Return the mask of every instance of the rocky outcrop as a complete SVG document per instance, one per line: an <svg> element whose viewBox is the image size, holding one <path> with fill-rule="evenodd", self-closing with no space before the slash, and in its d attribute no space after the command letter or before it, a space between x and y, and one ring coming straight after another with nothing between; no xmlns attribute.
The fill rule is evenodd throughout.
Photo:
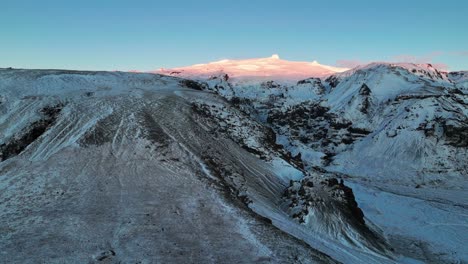
<svg viewBox="0 0 468 264"><path fill-rule="evenodd" d="M385 251L389 249L387 243L383 237L372 230L366 225L363 212L357 203L351 188L345 185L343 180L335 178L335 175L326 173L319 173L313 170L309 175L298 181L290 181L289 187L285 190L283 196L288 206L287 210L293 218L303 225L308 226L312 226L320 232L331 233L338 237L346 238L360 236L362 240L381 251ZM318 222L325 223L323 226L317 227ZM347 219L347 224L343 224L342 219Z"/></svg>
<svg viewBox="0 0 468 264"><path fill-rule="evenodd" d="M299 206L301 209L292 216L301 223L305 223L311 207L316 206L324 206L327 202L331 203L335 202L340 204L340 209L350 218L357 223L361 225L365 225L364 214L356 202L352 189L344 185L344 181L342 179L338 180L337 178L329 178L313 183L318 180L311 177L307 177L299 181L291 181L289 187L285 190L284 195L285 198L290 199L289 207L291 208ZM328 201L322 197L317 196L317 192L313 187L325 190L330 194L331 199Z"/></svg>
<svg viewBox="0 0 468 264"><path fill-rule="evenodd" d="M31 124L24 130L22 134L16 135L11 139L5 143L0 145L0 162L8 159L18 155L23 152L26 148L47 131L55 122L61 111L64 106L63 104L59 104L54 106L44 107L40 112L42 118L36 121Z"/></svg>
<svg viewBox="0 0 468 264"><path fill-rule="evenodd" d="M185 87L196 90L200 90L201 91L207 89L207 85L206 84L191 80L183 80L179 82L181 83L180 84Z"/></svg>
<svg viewBox="0 0 468 264"><path fill-rule="evenodd" d="M286 136L292 140L305 145L310 148L320 152L327 153L324 157L333 157L335 153L343 150L354 142L370 133L369 131L355 127L351 122L331 112L329 108L323 106L317 103L309 102L304 103L292 106L286 109L273 109L269 111L267 121L279 135ZM324 164L330 162L330 160L324 159Z"/></svg>

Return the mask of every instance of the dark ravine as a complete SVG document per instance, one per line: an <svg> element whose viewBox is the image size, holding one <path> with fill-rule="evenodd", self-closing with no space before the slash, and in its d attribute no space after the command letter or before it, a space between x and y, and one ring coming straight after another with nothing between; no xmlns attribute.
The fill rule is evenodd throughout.
<svg viewBox="0 0 468 264"><path fill-rule="evenodd" d="M53 106L45 107L39 111L42 116L41 119L30 124L26 130L22 135L18 135L11 139L6 143L0 145L0 162L9 159L18 155L22 152L31 144L37 139L45 133L55 122L64 106L63 104L59 104Z"/></svg>

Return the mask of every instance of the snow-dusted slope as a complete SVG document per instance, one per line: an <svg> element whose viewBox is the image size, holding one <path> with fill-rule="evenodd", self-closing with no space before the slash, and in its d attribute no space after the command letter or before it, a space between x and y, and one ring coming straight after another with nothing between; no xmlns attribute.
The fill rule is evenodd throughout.
<svg viewBox="0 0 468 264"><path fill-rule="evenodd" d="M159 73L188 78L202 78L206 79L224 74L227 74L232 81L237 82L257 82L260 80L270 80L290 82L294 82L311 77L322 77L347 70L348 69L322 65L317 62L301 62L282 60L276 54L266 58L235 60L224 60L203 64L199 64L191 66L169 69L162 69L155 72Z"/></svg>
<svg viewBox="0 0 468 264"><path fill-rule="evenodd" d="M468 96L456 88L446 75L427 65L372 64L348 73L337 75L330 93L325 96L322 105L329 107L331 112L343 117L359 127L369 131L369 135L354 144L351 150L339 155L335 160L336 168L352 174L360 174L367 177L380 177L384 180L397 179L398 181L416 184L426 184L433 181L445 182L451 185L458 185L457 181L466 177L466 161L468 157L466 135L465 131L468 123Z"/></svg>
<svg viewBox="0 0 468 264"><path fill-rule="evenodd" d="M286 71L286 75L244 75L210 66L188 67L197 70L172 75L188 76L191 80L170 76L113 72L85 72L50 70L0 70L0 258L12 262L28 262L31 256L42 262L119 262L274 262L278 263L335 262L353 263L432 262L466 262L468 258L464 245L468 244L467 201L468 98L465 87L465 72L443 73L429 65L376 63L321 78L312 77L301 71ZM229 69L248 63L272 68L271 74L285 66L296 69L276 57L238 62L219 62Z"/></svg>
<svg viewBox="0 0 468 264"><path fill-rule="evenodd" d="M276 263L332 263L336 261L348 263L390 263L403 259L398 252L394 252L380 232L360 211L349 188L334 179L337 175L317 170L303 170L302 160L276 144L276 136L273 131L218 95L198 90L204 85L177 78L151 74L59 71L55 70L0 70L0 259L10 262L144 262L249 263L266 261Z"/></svg>
<svg viewBox="0 0 468 264"><path fill-rule="evenodd" d="M324 98L334 111L340 111L345 114L347 118L352 119L360 117L359 112L363 112L354 105L357 97L368 96L370 102L365 111L372 111L372 107L387 101L391 101L395 99L399 96L409 95L428 96L442 93L446 89L450 89L454 88L446 73L441 73L430 65L412 64L402 64L374 63L368 65L356 68L349 71L331 76L327 80L332 89Z"/></svg>
<svg viewBox="0 0 468 264"><path fill-rule="evenodd" d="M448 78L454 83L457 88L467 91L468 89L468 71L460 71L458 72L453 72L449 73Z"/></svg>
<svg viewBox="0 0 468 264"><path fill-rule="evenodd" d="M443 73L429 64L393 63L373 63L321 78L308 78L295 82L285 82L274 77L251 78L248 82L235 80L224 74L212 76L194 74L191 78L204 82L202 89L214 92L226 98L239 109L258 121L272 128L276 135L276 142L281 145L308 170L314 171L318 169L343 173L342 177L352 181L360 191L356 197L370 210L369 217L379 223L395 247L412 257L427 262L464 262L468 260L468 252L462 248L468 241L468 222L459 216L468 214L466 196L468 185L468 94L466 88L466 72ZM317 216L314 210L303 210L296 207L308 203L300 198L310 191L306 188L299 194L298 188L308 182L302 180L291 185L290 193L296 201L291 208L293 215L305 222ZM436 235L423 234L419 226L424 226ZM381 194L377 197L379 204L373 205L372 197L378 190ZM399 213L397 220L393 217L395 210ZM389 198L386 209L384 201ZM417 200L421 205L412 205ZM441 223L441 219L446 219L446 223ZM451 213L446 214L442 207Z"/></svg>

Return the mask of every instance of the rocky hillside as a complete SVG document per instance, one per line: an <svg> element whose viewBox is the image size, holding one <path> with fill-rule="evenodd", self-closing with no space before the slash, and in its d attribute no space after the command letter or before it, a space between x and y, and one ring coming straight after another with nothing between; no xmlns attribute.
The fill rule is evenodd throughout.
<svg viewBox="0 0 468 264"><path fill-rule="evenodd" d="M372 64L345 72L293 81L269 76L236 79L223 71L182 79L174 76L140 73L0 69L0 259L12 263L25 262L33 255L39 262L150 262L243 263L262 262L285 263L374 263L455 262L468 260L466 219L468 202L464 195L467 185L467 93L464 87L465 73L444 73L427 65L393 64Z"/></svg>
<svg viewBox="0 0 468 264"><path fill-rule="evenodd" d="M447 260L456 261L468 258L468 254L460 242L465 240L459 235L451 236L446 233L468 234L466 221L460 217L466 213L466 192L468 176L467 162L468 158L468 92L466 88L466 72L443 72L428 64L409 64L373 63L347 71L319 78L308 78L292 83L280 78L251 78L248 82L233 80L226 72L218 72L210 76L191 77L203 84L204 90L216 93L224 97L235 107L258 122L272 129L276 136L276 143L286 150L307 171L321 170L336 173L351 181L362 193L356 197L369 208L372 219L379 219L390 208L376 208L381 205L371 204L368 194L377 191L395 195L389 203L399 204L400 210L407 213L400 219L414 219L409 221L392 224L384 221L382 227L388 237L394 239L414 257L424 259L421 254L434 254L434 259L445 255ZM425 211L430 210L442 218L445 214L434 201L441 202L452 214L448 224L443 228L444 223L435 223ZM405 197L415 197L425 204L424 208L418 208L402 203ZM412 240L427 243L424 249L408 249L407 242ZM294 215L306 223L308 209L294 209ZM439 235L427 235L420 231L415 232L415 227L421 225ZM295 198L293 208L304 203ZM299 185L292 184L296 193ZM395 225L403 230L395 232Z"/></svg>
<svg viewBox="0 0 468 264"><path fill-rule="evenodd" d="M307 224L295 216L286 205L291 197L284 195L291 182L299 181L312 172L306 172L300 158L296 157L276 142L276 135L271 128L255 120L223 98L213 93L201 91L199 84L188 80L151 74L2 69L0 73L1 114L0 119L0 228L0 259L12 263L27 262L32 257L39 262L148 262L245 263L260 262L289 263L326 263L345 262L351 258L355 262L391 262L398 257L381 233L362 217L348 213L359 210L350 188L344 196L336 196L340 191L320 183L336 175L324 173L312 179L319 193L314 196L328 202L324 208L320 202L307 207L322 212L324 217Z"/></svg>

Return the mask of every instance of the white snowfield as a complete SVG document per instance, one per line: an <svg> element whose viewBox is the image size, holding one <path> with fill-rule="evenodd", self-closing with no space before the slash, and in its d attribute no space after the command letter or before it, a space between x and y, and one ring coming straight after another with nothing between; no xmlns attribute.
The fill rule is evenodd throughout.
<svg viewBox="0 0 468 264"><path fill-rule="evenodd" d="M274 55L270 58L240 61L225 61L162 72L188 78L199 82L151 73L90 72L54 70L28 70L0 69L0 263L81 263L85 262L124 263L435 263L468 262L468 226L466 121L468 114L464 72L456 75L441 72L426 65L374 64L347 72L313 63L286 62ZM345 179L344 184L329 180L336 177ZM348 183L355 191L353 197L345 187ZM306 67L315 70L314 75L307 75ZM326 129L317 140L316 131Z"/></svg>
<svg viewBox="0 0 468 264"><path fill-rule="evenodd" d="M290 82L294 82L311 77L324 77L339 72L343 72L349 69L322 65L316 61L310 62L289 61L281 59L276 53L270 57L253 59L227 60L222 60L205 64L199 64L186 67L167 69L160 69L154 72L157 73L188 78L209 78L221 74L228 74L233 82L252 82L256 83L260 80L272 80Z"/></svg>

